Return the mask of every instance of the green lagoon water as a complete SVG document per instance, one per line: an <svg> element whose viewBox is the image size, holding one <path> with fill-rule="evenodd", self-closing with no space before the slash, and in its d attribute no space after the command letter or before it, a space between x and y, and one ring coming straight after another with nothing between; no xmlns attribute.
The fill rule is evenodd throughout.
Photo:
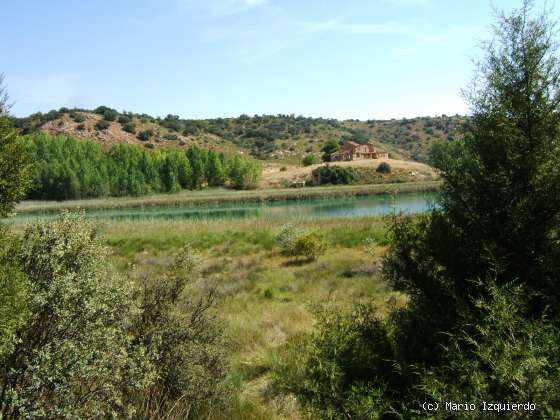
<svg viewBox="0 0 560 420"><path fill-rule="evenodd" d="M336 218L369 216L389 214L393 211L408 213L417 213L424 212L433 206L437 193L429 192L414 192L412 193L402 193L395 196L387 194L380 194L347 198L320 199L293 201L278 201L258 203L234 203L203 205L194 205L182 207L155 207L89 211L85 213L87 218L117 220L168 219L228 219L272 217L287 218ZM21 214L11 218L11 222L19 223L42 219L48 219L57 217L59 213L35 213L33 214Z"/></svg>

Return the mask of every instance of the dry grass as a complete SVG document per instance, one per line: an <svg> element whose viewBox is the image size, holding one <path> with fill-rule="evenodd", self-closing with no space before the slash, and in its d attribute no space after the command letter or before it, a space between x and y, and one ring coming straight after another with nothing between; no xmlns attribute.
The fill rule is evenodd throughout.
<svg viewBox="0 0 560 420"><path fill-rule="evenodd" d="M404 172L420 181L436 177L437 175L434 169L428 165L422 163L410 161L393 159L376 159L372 160L362 160L338 162L332 162L331 165L360 168L376 168L382 162L388 162L394 170L399 170ZM279 165L269 165L264 169L262 182L261 183L263 187L268 187L281 184L286 181L303 180L309 177L312 171L317 168L324 165L324 163L312 165L305 167L292 165L290 166L284 166L285 170L279 170L283 167Z"/></svg>
<svg viewBox="0 0 560 420"><path fill-rule="evenodd" d="M289 264L290 260L279 253L273 238L285 221L269 219L205 221L161 221L107 222L102 226L106 242L113 248L113 259L123 271L133 261L138 272L163 270L176 250L187 242L195 245L203 255L198 286L215 285L219 293L218 312L224 323L231 350L230 381L238 391L226 413L214 413L212 419L301 419L294 396L271 393L270 375L283 344L292 337L309 335L314 329L314 306L327 301L345 311L357 303L374 303L382 317L395 302L404 302L404 296L389 290L379 275L379 267L386 242L385 221L378 217L349 219L301 220L295 223L306 229L322 232L331 245L329 251L317 260L306 264ZM365 238L375 238L378 245L373 250L365 246Z"/></svg>

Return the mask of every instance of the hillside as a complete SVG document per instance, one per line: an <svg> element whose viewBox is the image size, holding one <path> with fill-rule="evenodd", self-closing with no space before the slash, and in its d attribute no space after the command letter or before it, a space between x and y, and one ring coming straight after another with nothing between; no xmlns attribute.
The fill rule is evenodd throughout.
<svg viewBox="0 0 560 420"><path fill-rule="evenodd" d="M223 118L199 120L182 119L172 114L164 118L119 111L102 106L92 110L62 108L45 113L36 113L24 118L14 118L14 123L25 134L41 131L53 134L65 134L80 138L92 139L104 145L120 143L138 144L150 149L172 145L187 147L194 144L207 148L229 153L238 152L251 155L260 159L297 163L305 155L311 153L319 154L323 144L327 139L351 140L361 143L372 142L381 148L387 150L392 158L425 162L432 143L439 139L449 139L457 135L459 126L467 120L464 116L421 117L397 120L371 120L365 121L312 118L290 115L273 115L252 116L242 115L236 118Z"/></svg>

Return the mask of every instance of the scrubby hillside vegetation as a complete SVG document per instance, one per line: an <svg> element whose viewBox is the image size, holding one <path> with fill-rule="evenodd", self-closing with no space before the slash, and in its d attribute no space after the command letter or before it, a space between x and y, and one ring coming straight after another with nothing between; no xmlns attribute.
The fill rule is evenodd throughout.
<svg viewBox="0 0 560 420"><path fill-rule="evenodd" d="M452 139L458 136L458 130L467 118L458 116L420 117L411 119L391 120L345 121L289 115L242 115L236 118L222 118L198 120L184 119L171 114L163 118L117 110L105 106L101 106L93 110L63 108L45 113L36 113L24 118L14 118L14 124L24 134L39 132L69 135L80 138L89 138L106 145L121 143L137 144L152 148L174 145L185 148L193 145L225 152L245 152L259 159L299 162L306 155L319 154L322 146L328 139L351 140L360 143L372 142L390 153L391 157L423 161L427 160L429 150L434 141Z"/></svg>

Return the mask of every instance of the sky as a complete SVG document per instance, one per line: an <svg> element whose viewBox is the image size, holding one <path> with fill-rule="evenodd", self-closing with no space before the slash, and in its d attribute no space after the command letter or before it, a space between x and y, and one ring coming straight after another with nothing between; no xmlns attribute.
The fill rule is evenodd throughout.
<svg viewBox="0 0 560 420"><path fill-rule="evenodd" d="M448 114L468 114L468 106L460 95L473 76L473 60L481 56L480 43L491 36L491 27L494 17L493 6L508 11L519 6L520 0L351 0L100 0L93 1L60 0L1 0L0 70L14 106L11 112L17 116L64 107L94 108L102 104L116 109L162 116L173 114L185 118L209 118L261 114L288 114L341 119L383 119Z"/></svg>

